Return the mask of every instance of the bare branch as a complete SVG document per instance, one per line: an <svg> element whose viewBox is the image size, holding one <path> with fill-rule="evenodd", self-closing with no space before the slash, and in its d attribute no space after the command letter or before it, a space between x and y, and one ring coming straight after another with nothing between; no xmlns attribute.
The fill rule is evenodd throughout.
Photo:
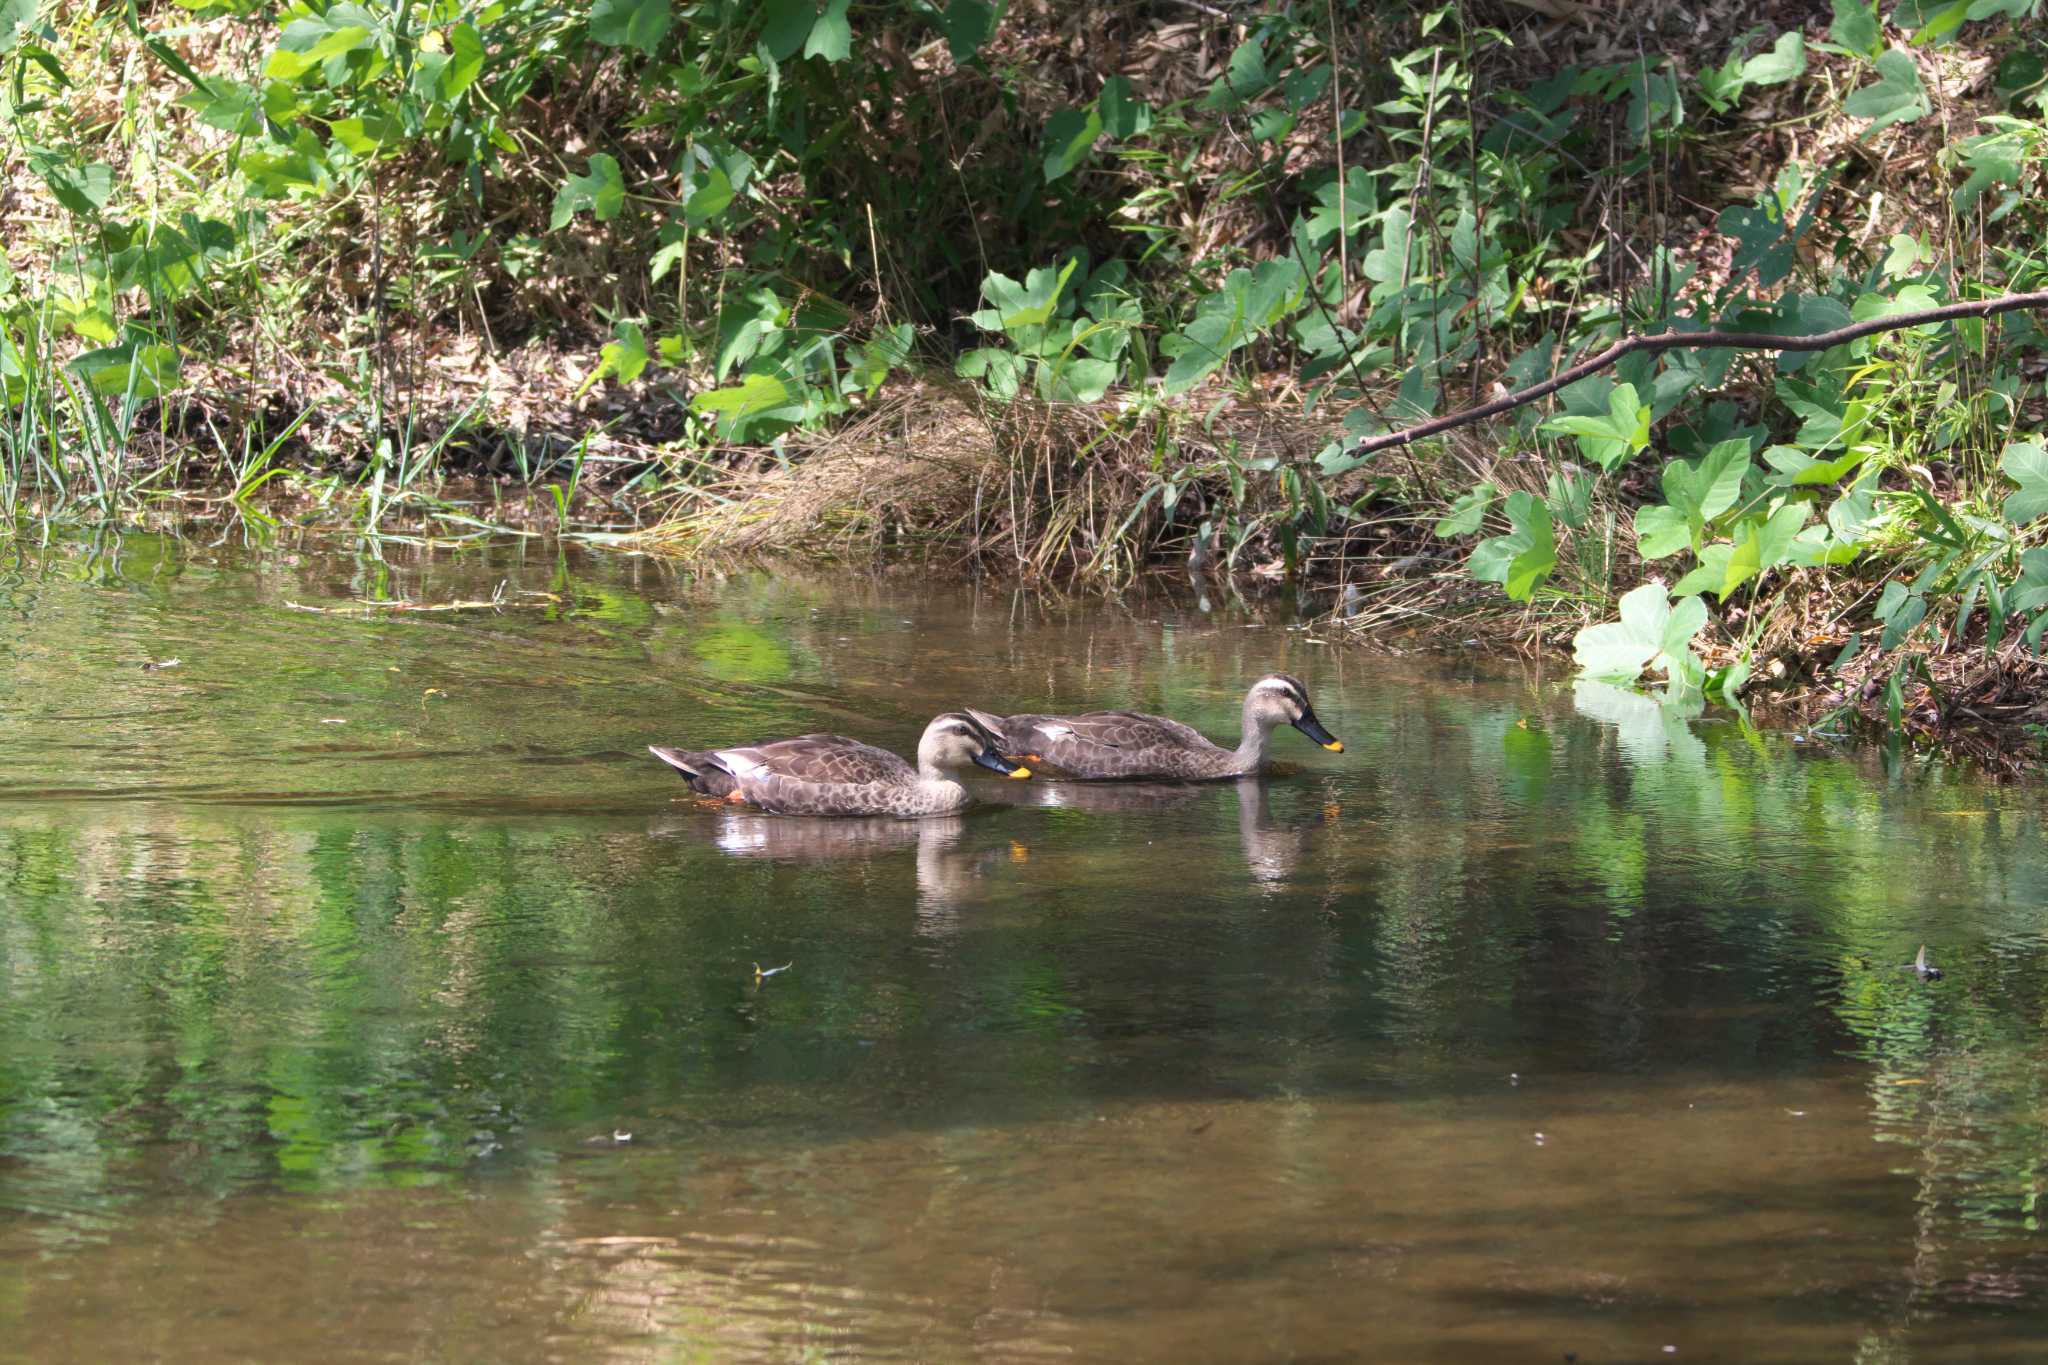
<svg viewBox="0 0 2048 1365"><path fill-rule="evenodd" d="M1760 332L1710 331L1691 333L1669 332L1654 335L1629 337L1593 357L1525 389L1467 410L1362 440L1353 453L1360 455L1405 446L1421 439L1512 411L1616 364L1630 354L1685 348L1726 348L1783 352L1817 352L1876 333L1963 318L1984 318L2011 311L2048 308L2048 290L1951 304L1877 318L1826 332L1802 336L1786 336Z"/></svg>

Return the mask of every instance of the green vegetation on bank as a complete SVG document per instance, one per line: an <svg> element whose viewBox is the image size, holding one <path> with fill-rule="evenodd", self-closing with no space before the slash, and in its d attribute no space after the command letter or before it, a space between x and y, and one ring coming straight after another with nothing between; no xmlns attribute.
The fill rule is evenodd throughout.
<svg viewBox="0 0 2048 1365"><path fill-rule="evenodd" d="M669 514L647 539L687 549L955 547L1042 576L1121 581L1153 561L1207 550L1223 570L1345 583L1352 628L1493 619L1575 648L1588 675L1627 683L1657 673L1682 705L1772 684L1812 711L1866 704L1894 729L2040 720L2032 659L2048 626L2043 312L1889 330L1816 353L1679 348L1638 353L1496 423L1389 450L1371 438L1539 381L1631 334L1725 328L1797 337L1945 304L2048 289L2048 29L2041 0L1724 1L1701 24L1653 6L1618 34L1503 3L1083 6L986 0L642 0L260 4L239 0L88 6L0 0L0 113L10 211L0 290L0 508L15 523L126 516L201 486L252 511L283 490L371 530L398 508L456 534L483 530L494 513L440 490L444 476L482 473L543 490L564 526L586 492Z"/></svg>

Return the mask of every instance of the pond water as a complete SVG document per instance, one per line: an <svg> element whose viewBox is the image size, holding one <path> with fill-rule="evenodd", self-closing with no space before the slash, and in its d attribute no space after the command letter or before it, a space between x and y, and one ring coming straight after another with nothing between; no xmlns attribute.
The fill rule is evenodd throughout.
<svg viewBox="0 0 2048 1365"><path fill-rule="evenodd" d="M141 535L17 556L0 594L0 1358L65 1359L1848 1361L2034 1361L2048 1323L2048 1064L2042 794L1714 719L1685 725L1565 680L1332 649L1280 608L1177 595L1057 604L1005 589L846 574L694 576L646 559L544 549L205 545ZM1343 756L1282 730L1269 781L1173 789L968 779L987 803L951 821L830 823L701 808L643 749L834 729L907 750L936 710L1142 706L1231 737L1244 686L1272 668L1303 677ZM350 610L359 599L496 599L496 610ZM1926 942L1942 980L1899 969Z"/></svg>

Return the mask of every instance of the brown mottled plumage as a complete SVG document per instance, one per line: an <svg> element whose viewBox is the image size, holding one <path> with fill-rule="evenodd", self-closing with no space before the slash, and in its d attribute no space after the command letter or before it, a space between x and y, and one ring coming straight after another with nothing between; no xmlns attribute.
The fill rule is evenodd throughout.
<svg viewBox="0 0 2048 1365"><path fill-rule="evenodd" d="M707 796L746 802L776 813L911 818L954 813L972 802L966 788L945 773L971 762L1014 777L1029 777L1029 771L1004 756L992 734L965 714L948 713L933 719L921 738L915 767L895 754L840 735L816 734L714 751L684 751L663 746L648 746L653 754L682 774L693 790Z"/></svg>
<svg viewBox="0 0 2048 1365"><path fill-rule="evenodd" d="M1070 716L1031 715L997 716L970 709L968 714L994 734L1007 752L1039 756L1048 765L1076 778L1207 780L1249 776L1264 768L1271 733L1282 722L1293 726L1327 749L1342 753L1343 746L1317 721L1302 683L1288 675L1272 674L1260 679L1248 692L1243 709L1243 737L1235 750L1221 748L1187 725L1165 717L1127 711L1102 711Z"/></svg>

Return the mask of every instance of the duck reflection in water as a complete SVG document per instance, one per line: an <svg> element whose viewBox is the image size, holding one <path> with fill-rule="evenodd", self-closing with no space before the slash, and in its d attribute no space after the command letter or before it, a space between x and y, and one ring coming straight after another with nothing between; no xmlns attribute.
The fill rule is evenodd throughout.
<svg viewBox="0 0 2048 1365"><path fill-rule="evenodd" d="M915 879L920 905L949 906L986 879L994 862L1009 860L1008 847L978 850L960 847L968 822L957 816L908 821L884 817L860 817L813 821L797 821L735 809L720 812L712 844L727 855L796 864L868 862L904 850L915 849ZM703 815L678 813L654 820L649 831L656 836L703 837Z"/></svg>
<svg viewBox="0 0 2048 1365"><path fill-rule="evenodd" d="M1265 889L1276 889L1293 874L1315 833L1334 819L1334 808L1319 808L1313 821L1276 821L1269 802L1270 783L1262 777L1248 777L1234 782L1240 847L1251 879ZM1093 783L1069 782L1035 784L1025 793L1031 799L1013 803L1107 815L1190 808L1216 799L1216 789L1179 783Z"/></svg>

